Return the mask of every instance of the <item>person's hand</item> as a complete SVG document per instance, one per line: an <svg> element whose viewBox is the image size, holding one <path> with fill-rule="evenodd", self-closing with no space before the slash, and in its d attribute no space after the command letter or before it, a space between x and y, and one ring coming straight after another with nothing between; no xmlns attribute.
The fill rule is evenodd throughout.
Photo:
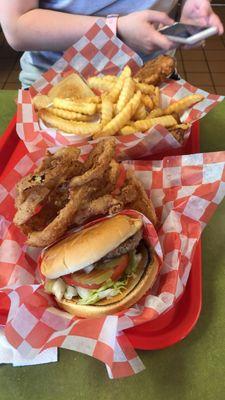
<svg viewBox="0 0 225 400"><path fill-rule="evenodd" d="M214 12L210 4L210 0L203 0L199 1L195 0L186 0L182 11L181 16L180 22L188 24L204 26L216 26L219 34L223 34L224 30L223 25L219 18Z"/></svg>
<svg viewBox="0 0 225 400"><path fill-rule="evenodd" d="M140 52L147 54L151 53L152 51L161 50L167 51L173 48L177 47L177 45L171 41L165 36L157 31L158 26L166 25L170 25L175 22L165 13L156 11L146 10L145 11L135 12L118 18L118 34L121 39L130 47L135 51Z"/></svg>

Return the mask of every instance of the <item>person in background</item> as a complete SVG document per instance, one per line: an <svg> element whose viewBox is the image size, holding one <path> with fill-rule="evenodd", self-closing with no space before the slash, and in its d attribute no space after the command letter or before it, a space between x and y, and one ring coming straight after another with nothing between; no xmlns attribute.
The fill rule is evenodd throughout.
<svg viewBox="0 0 225 400"><path fill-rule="evenodd" d="M175 44L156 30L159 26L173 24L178 0L141 0L137 1L123 0L36 0L25 1L21 0L0 0L0 20L6 39L11 47L18 51L24 51L21 61L21 68L20 79L23 87L29 87L45 71L60 58L63 52L81 38L91 27L99 17L104 18L110 14L118 14L117 33L119 37L145 60L152 58L160 51L167 52L174 48ZM219 34L223 34L223 26L218 16L214 13L209 0L185 0L181 13L181 22L203 25L216 26Z"/></svg>

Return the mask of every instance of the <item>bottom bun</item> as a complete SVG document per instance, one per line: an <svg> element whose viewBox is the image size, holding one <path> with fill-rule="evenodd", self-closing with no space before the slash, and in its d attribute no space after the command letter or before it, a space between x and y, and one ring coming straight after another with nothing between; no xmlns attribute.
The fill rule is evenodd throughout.
<svg viewBox="0 0 225 400"><path fill-rule="evenodd" d="M70 300L62 299L61 301L57 301L59 307L63 309L73 315L78 316L76 317L91 318L100 317L105 315L114 314L126 309L137 303L152 286L153 285L158 274L159 269L159 265L158 260L155 254L153 254L150 263L146 266L145 262L145 268L141 267L138 272L135 278L130 278L127 285L126 289L120 294L116 296L112 297L108 299L104 299L93 305L82 305L77 303L76 299Z"/></svg>

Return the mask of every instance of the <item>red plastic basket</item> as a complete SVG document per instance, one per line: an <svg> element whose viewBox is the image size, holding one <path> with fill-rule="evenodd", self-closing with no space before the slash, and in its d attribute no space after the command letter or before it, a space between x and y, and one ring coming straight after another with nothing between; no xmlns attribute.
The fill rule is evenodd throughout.
<svg viewBox="0 0 225 400"><path fill-rule="evenodd" d="M126 331L127 336L135 348L148 350L161 349L169 346L181 340L188 335L196 323L200 313L202 301L202 287L201 264L201 243L199 243L196 249L192 267L186 288L182 296L173 308L166 312L156 319L152 321L130 329ZM27 151L26 147L19 139L16 133L16 115L10 123L4 134L0 139L0 175L1 173L0 181L5 176ZM166 155L190 154L199 152L199 123L194 123L191 134L185 148L174 153L174 151ZM7 315L7 303L4 310L1 306L0 324L3 324ZM163 158L163 155L158 155L157 159Z"/></svg>

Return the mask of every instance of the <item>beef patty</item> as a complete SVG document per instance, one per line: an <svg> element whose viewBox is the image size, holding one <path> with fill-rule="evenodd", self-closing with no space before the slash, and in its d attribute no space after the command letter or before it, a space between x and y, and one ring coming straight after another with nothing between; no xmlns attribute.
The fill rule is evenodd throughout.
<svg viewBox="0 0 225 400"><path fill-rule="evenodd" d="M120 256L129 252L130 251L135 249L138 245L142 238L142 229L138 231L138 232L121 244L115 249L108 253L103 259L104 260L106 260L114 258Z"/></svg>

